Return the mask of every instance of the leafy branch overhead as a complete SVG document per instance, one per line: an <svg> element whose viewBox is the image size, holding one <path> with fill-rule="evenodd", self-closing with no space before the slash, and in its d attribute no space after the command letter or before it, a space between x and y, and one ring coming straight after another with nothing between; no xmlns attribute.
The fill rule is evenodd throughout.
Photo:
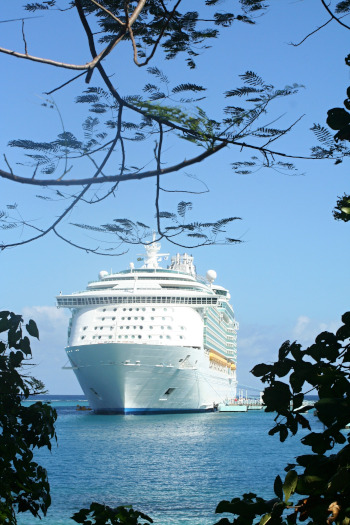
<svg viewBox="0 0 350 525"><path fill-rule="evenodd" d="M55 58L30 54L31 45L23 19L18 36L24 52L0 46L0 54L56 68L62 72L61 82L54 87L43 86L46 95L42 105L51 116L50 124L60 122L60 127L51 138L19 137L9 141L9 152L3 155L0 178L39 189L37 198L55 207L51 219L45 218L38 222L31 217L23 217L21 208L10 203L0 213L0 225L4 239L0 243L2 249L19 246L38 240L52 233L64 241L88 252L109 255L120 255L120 238L116 237L114 245L97 241L96 246L84 246L70 239L62 230L68 216L77 206L96 205L109 198L116 198L119 185L128 181L155 180L154 206L157 219L146 226L157 231L159 237L186 247L194 246L192 237L196 236L199 245L225 241L203 231L201 221L164 225L160 214L165 191L170 191L160 180L170 173L178 178L186 169L199 165L223 150L244 153L244 157L230 162L235 174L246 175L268 167L279 173L296 173L294 159L335 159L338 164L349 152L344 143L349 137L349 112L338 107L330 111L327 124L338 132L333 138L324 127L317 125L313 129L321 145L313 148L310 156L278 149L273 143L289 134L300 121L301 116L285 125L274 125L282 119L273 113L274 103L287 96L296 94L301 86L294 84L277 89L255 72L248 71L241 75L242 84L237 87L226 86L222 95L215 98L215 115L207 102L212 93L195 81L189 69L174 85L155 60L170 60L183 58L190 70L196 68L199 57L225 31L233 32L239 23L254 25L256 18L266 11L271 2L260 0L238 0L234 4L235 12L227 11L220 0L207 0L189 11L182 0L50 0L27 3L24 8L29 13L39 13L44 24L48 14L59 20L77 24L75 34L84 33L84 48L87 40L89 55L80 63L65 62ZM66 125L60 108L53 97L68 87L74 91L77 115L86 109L79 131ZM125 93L119 88L119 78L130 49L137 69L144 66L149 76L148 82L134 80ZM340 17L349 12L348 2L337 2L335 13L321 0L324 9L334 22L345 25ZM187 180L178 191L201 194L199 186L188 186ZM140 241L138 232L129 242ZM73 71L75 76L67 77L67 70ZM123 235L123 242L129 243L128 235ZM117 55L118 75L114 75ZM131 217L135 225L140 217ZM344 105L349 108L348 98ZM47 49L43 40L42 49Z"/></svg>
<svg viewBox="0 0 350 525"><path fill-rule="evenodd" d="M159 236L182 246L194 246L193 239L200 245L224 241L215 230L215 221L206 227L199 221L170 223L162 229L161 197L167 189L160 181L161 177L197 165L224 149L233 148L253 150L255 154L246 172L266 166L282 170L295 169L291 162L282 162L288 154L269 148L269 144L288 133L295 123L280 129L266 125L262 120L275 100L298 92L297 84L278 90L251 71L242 75L243 86L226 90L224 99L239 100L210 116L206 108L208 92L205 87L185 77L174 85L158 66L149 64L157 56L169 60L183 56L190 69L195 68L197 58L223 31L234 30L236 23L254 24L256 14L264 11L268 3L258 0L241 0L236 3L237 13L226 11L218 0L206 0L198 11L186 11L182 0L128 1L104 0L100 2L89 0L52 0L25 4L25 9L31 13L40 12L41 16L51 11L58 17L67 17L74 10L88 41L91 56L82 64L73 64L30 54L25 28L21 27L21 35L26 49L25 53L0 47L0 53L10 54L14 58L43 63L48 67L77 70L79 74L72 78L65 77L61 84L47 92L42 106L62 123L57 135L46 141L20 137L9 141L9 146L16 149L16 166L5 154L0 174L3 179L39 188L37 196L42 202L52 203L59 208L54 220L43 225L33 224L31 218L22 218L20 207L1 211L0 224L4 235L8 232L10 240L1 242L2 249L26 244L52 233L69 243L90 252L109 255L120 253L120 238L116 238L115 245L100 243L95 247L80 246L61 233L60 228L66 218L78 204L97 204L106 199L115 197L120 183L150 178L156 180L155 204L156 224L146 225L158 231ZM135 94L120 92L111 73L110 57L121 42L132 47L135 65L147 67L150 80ZM67 129L59 107L51 96L69 85L78 88L75 100L77 108L86 107L87 114L81 124L81 132ZM12 241L16 229L27 232L27 237ZM166 153L176 145L179 153L171 157ZM178 191L199 193L186 185ZM233 169L240 174L241 168L232 162ZM124 243L129 241L128 235L123 235ZM132 243L138 238L138 234L130 239ZM203 228L211 229L209 236Z"/></svg>

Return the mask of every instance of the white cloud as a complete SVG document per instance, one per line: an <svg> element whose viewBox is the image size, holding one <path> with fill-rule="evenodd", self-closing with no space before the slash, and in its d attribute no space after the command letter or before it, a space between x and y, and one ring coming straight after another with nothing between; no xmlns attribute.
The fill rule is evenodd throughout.
<svg viewBox="0 0 350 525"><path fill-rule="evenodd" d="M293 339L295 339L304 346L310 346L314 341L316 336L320 333L324 331L334 332L338 329L342 322L333 320L326 322L322 321L314 320L306 316L299 316L297 320L293 329Z"/></svg>
<svg viewBox="0 0 350 525"><path fill-rule="evenodd" d="M67 331L69 319L69 313L65 310L50 306L28 306L23 308L22 313L25 323L32 319L35 321L38 327L40 340L31 338L31 344L33 356L33 361L36 365L33 369L33 375L43 381L50 394L80 394L81 390L73 372L69 370L62 370L62 368L67 362L67 358L64 350L67 343Z"/></svg>

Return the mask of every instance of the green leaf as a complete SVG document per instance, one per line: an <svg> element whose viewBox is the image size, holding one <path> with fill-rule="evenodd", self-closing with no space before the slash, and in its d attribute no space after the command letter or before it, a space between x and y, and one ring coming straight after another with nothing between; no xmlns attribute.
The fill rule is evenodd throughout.
<svg viewBox="0 0 350 525"><path fill-rule="evenodd" d="M290 497L294 492L296 488L298 480L298 476L295 470L292 470L287 473L285 480L283 484L283 492L285 496L285 503L288 503L288 501Z"/></svg>
<svg viewBox="0 0 350 525"><path fill-rule="evenodd" d="M272 371L272 367L273 366L262 363L257 365L251 370L251 372L255 377L259 377L263 376L267 374Z"/></svg>
<svg viewBox="0 0 350 525"><path fill-rule="evenodd" d="M37 338L39 341L39 332L36 323L31 319L27 325L26 323L26 328L30 336Z"/></svg>
<svg viewBox="0 0 350 525"><path fill-rule="evenodd" d="M274 485L274 491L277 497L281 500L283 499L283 486L282 481L280 476L279 475L275 478Z"/></svg>

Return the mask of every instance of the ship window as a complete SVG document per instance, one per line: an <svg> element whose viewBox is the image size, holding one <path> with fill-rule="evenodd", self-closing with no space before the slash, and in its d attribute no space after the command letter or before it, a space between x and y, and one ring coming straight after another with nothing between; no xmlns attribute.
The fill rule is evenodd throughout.
<svg viewBox="0 0 350 525"><path fill-rule="evenodd" d="M82 336L81 339L83 340L85 337L86 336Z"/></svg>
<svg viewBox="0 0 350 525"><path fill-rule="evenodd" d="M138 335L138 338L141 339L141 335Z"/></svg>
<svg viewBox="0 0 350 525"><path fill-rule="evenodd" d="M164 326L161 326L161 329L164 329Z"/></svg>
<svg viewBox="0 0 350 525"><path fill-rule="evenodd" d="M104 327L100 327L100 330L104 329L102 328Z"/></svg>
<svg viewBox="0 0 350 525"><path fill-rule="evenodd" d="M164 336L160 335L160 339L163 339L163 337Z"/></svg>
<svg viewBox="0 0 350 525"><path fill-rule="evenodd" d="M112 320L115 320L117 318L113 317L112 316Z"/></svg>
<svg viewBox="0 0 350 525"><path fill-rule="evenodd" d="M113 311L117 311L117 308L114 308Z"/></svg>
<svg viewBox="0 0 350 525"><path fill-rule="evenodd" d="M95 339L95 336L93 336L92 339Z"/></svg>
<svg viewBox="0 0 350 525"><path fill-rule="evenodd" d="M86 330L87 328L87 326L83 327L83 330Z"/></svg>
<svg viewBox="0 0 350 525"><path fill-rule="evenodd" d="M101 336L98 336L99 339L101 339Z"/></svg>
<svg viewBox="0 0 350 525"><path fill-rule="evenodd" d="M127 326L125 327L128 329L131 327Z"/></svg>
<svg viewBox="0 0 350 525"><path fill-rule="evenodd" d="M153 329L153 326L149 326L150 329Z"/></svg>
<svg viewBox="0 0 350 525"><path fill-rule="evenodd" d="M167 308L164 308L164 311L167 311Z"/></svg>
<svg viewBox="0 0 350 525"><path fill-rule="evenodd" d="M105 317L103 317L102 320L103 322L105 319Z"/></svg>
<svg viewBox="0 0 350 525"><path fill-rule="evenodd" d="M129 320L131 320L131 317L126 318Z"/></svg>
<svg viewBox="0 0 350 525"><path fill-rule="evenodd" d="M148 338L151 339L153 337L150 335L148 335Z"/></svg>
<svg viewBox="0 0 350 525"><path fill-rule="evenodd" d="M180 336L180 339L183 339L183 336Z"/></svg>
<svg viewBox="0 0 350 525"><path fill-rule="evenodd" d="M126 308L123 308L123 311L126 311Z"/></svg>
<svg viewBox="0 0 350 525"><path fill-rule="evenodd" d="M141 320L144 320L144 317L141 317Z"/></svg>
<svg viewBox="0 0 350 525"><path fill-rule="evenodd" d="M172 388L168 388L168 390L163 394L165 395L169 395L176 389L174 388L170 387Z"/></svg>
<svg viewBox="0 0 350 525"><path fill-rule="evenodd" d="M109 339L112 339L112 336L109 336Z"/></svg>
<svg viewBox="0 0 350 525"><path fill-rule="evenodd" d="M106 310L106 308L104 308L103 311L104 313Z"/></svg>
<svg viewBox="0 0 350 525"><path fill-rule="evenodd" d="M155 308L152 308L152 311L155 311Z"/></svg>
<svg viewBox="0 0 350 525"><path fill-rule="evenodd" d="M139 328L142 329L143 329L143 326L141 324Z"/></svg>
<svg viewBox="0 0 350 525"><path fill-rule="evenodd" d="M129 311L132 311L132 308L129 308Z"/></svg>
<svg viewBox="0 0 350 525"><path fill-rule="evenodd" d="M168 339L172 338L168 335L165 337Z"/></svg>

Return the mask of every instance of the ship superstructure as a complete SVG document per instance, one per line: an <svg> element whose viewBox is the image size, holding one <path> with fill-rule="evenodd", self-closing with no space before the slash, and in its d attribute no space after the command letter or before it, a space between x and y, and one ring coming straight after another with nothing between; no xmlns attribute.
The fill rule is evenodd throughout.
<svg viewBox="0 0 350 525"><path fill-rule="evenodd" d="M173 256L168 269L162 268L158 265L169 254L160 254L160 244L154 241L145 247L146 255L143 266L137 270L132 262L129 269L116 273L100 272L98 281L89 283L86 291L57 296L57 306L70 308L72 313L68 331L68 344L66 351L72 368L92 408L98 413L137 413L195 411L213 410L217 404L235 398L237 385L236 374L237 349L236 342L238 324L235 319L228 290L215 284L216 274L212 269L208 271L205 279L197 276L192 256L186 254Z"/></svg>

